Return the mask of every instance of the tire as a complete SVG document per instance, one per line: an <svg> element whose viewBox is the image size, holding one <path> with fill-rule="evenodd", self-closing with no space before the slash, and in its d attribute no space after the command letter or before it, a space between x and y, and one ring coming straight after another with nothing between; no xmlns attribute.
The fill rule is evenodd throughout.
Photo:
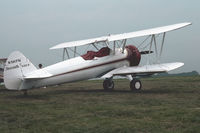
<svg viewBox="0 0 200 133"><path fill-rule="evenodd" d="M142 87L142 84L140 80L138 79L133 79L130 83L130 89L134 91L140 91Z"/></svg>
<svg viewBox="0 0 200 133"><path fill-rule="evenodd" d="M115 89L114 88L114 82L112 80L106 79L105 81L104 79L103 86L104 90L108 90L107 91Z"/></svg>

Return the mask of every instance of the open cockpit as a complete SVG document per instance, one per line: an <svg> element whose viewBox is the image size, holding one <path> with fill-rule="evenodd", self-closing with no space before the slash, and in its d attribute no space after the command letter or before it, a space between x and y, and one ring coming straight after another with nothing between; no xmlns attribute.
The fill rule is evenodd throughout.
<svg viewBox="0 0 200 133"><path fill-rule="evenodd" d="M102 48L96 52L94 51L87 51L87 53L81 56L84 60L91 60L95 58L96 57L101 57L108 56L110 53L111 49L107 47L104 47Z"/></svg>

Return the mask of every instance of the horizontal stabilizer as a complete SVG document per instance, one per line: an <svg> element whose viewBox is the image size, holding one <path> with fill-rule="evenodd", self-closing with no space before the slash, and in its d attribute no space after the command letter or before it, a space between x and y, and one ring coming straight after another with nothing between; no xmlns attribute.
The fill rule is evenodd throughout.
<svg viewBox="0 0 200 133"><path fill-rule="evenodd" d="M104 75L102 78L108 78L112 77L116 75L122 76L127 75L147 75L151 74L167 72L178 68L184 65L184 63L177 62L175 63L168 63L160 64L148 65L132 67L123 67L115 69Z"/></svg>
<svg viewBox="0 0 200 133"><path fill-rule="evenodd" d="M47 78L52 76L52 74L51 74L46 71L42 69L38 69L38 70L28 73L25 75L24 79L28 80L29 79L38 79Z"/></svg>

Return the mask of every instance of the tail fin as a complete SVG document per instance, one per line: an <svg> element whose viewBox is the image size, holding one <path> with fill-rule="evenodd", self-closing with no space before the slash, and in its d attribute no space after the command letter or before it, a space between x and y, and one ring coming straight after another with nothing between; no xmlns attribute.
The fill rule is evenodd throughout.
<svg viewBox="0 0 200 133"><path fill-rule="evenodd" d="M19 90L21 85L23 82L23 78L25 74L35 70L37 70L37 68L21 53L17 51L11 53L8 58L5 65L4 72L4 83L7 89L14 90Z"/></svg>

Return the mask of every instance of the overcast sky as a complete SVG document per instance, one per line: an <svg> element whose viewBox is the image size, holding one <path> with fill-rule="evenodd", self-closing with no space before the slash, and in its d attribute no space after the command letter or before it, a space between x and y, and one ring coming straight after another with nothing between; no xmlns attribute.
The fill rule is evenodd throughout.
<svg viewBox="0 0 200 133"><path fill-rule="evenodd" d="M57 44L64 42L102 36L105 35L129 32L177 23L186 22L192 22L193 25L179 30L168 33L166 37L166 41L163 55L162 62L172 62L177 61L184 62L185 66L174 72L186 72L196 70L200 73L200 13L200 0L128 0L82 0L84 1L76 0L0 0L0 44L1 48L0 53L0 57L7 57L13 50L19 50L35 64L42 63L46 66L57 62L61 60L62 54L62 50L49 50L49 48Z"/></svg>

